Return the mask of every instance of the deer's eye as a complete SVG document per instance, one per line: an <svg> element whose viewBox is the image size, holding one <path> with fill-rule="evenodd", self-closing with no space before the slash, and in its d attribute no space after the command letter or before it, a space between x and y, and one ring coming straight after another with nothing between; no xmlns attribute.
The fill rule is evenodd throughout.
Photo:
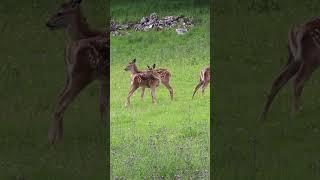
<svg viewBox="0 0 320 180"><path fill-rule="evenodd" d="M62 16L62 13L60 12L56 14L59 16Z"/></svg>

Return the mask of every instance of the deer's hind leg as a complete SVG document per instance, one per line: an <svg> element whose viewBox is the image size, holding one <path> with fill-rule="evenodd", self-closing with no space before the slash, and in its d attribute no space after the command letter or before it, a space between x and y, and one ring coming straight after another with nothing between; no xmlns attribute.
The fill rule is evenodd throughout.
<svg viewBox="0 0 320 180"><path fill-rule="evenodd" d="M193 99L195 94L198 90L203 84L204 83L200 80L196 87L195 87L192 98Z"/></svg>
<svg viewBox="0 0 320 180"><path fill-rule="evenodd" d="M77 74L77 76L73 77L71 77L68 84L66 89L65 90L59 98L58 103L53 114L53 117L52 124L49 130L48 134L49 142L52 144L59 140L61 140L63 136L63 115L65 111L69 105L75 98L80 92L80 91L88 85L92 80L87 74Z"/></svg>
<svg viewBox="0 0 320 180"><path fill-rule="evenodd" d="M293 96L293 113L295 113L301 110L302 109L301 102L301 95L305 84L310 78L312 74L318 66L319 65L313 64L311 64L303 63L300 68L295 77L293 84L294 93Z"/></svg>
<svg viewBox="0 0 320 180"><path fill-rule="evenodd" d="M168 89L170 96L171 100L173 100L173 88L170 86L169 81L170 80L163 80L161 81L164 86Z"/></svg>
<svg viewBox="0 0 320 180"><path fill-rule="evenodd" d="M66 70L65 81L64 86L62 90L60 92L58 98L60 98L66 90L69 84L70 80L70 75L71 73L67 71ZM67 67L67 64L66 65Z"/></svg>
<svg viewBox="0 0 320 180"><path fill-rule="evenodd" d="M205 83L204 81L201 87L202 95L204 95L204 91L207 86L209 83L209 81L205 81Z"/></svg>
<svg viewBox="0 0 320 180"><path fill-rule="evenodd" d="M68 72L65 79L65 83L63 88L60 92L58 97L60 98L66 90L69 84L70 79L69 76Z"/></svg>
<svg viewBox="0 0 320 180"><path fill-rule="evenodd" d="M204 91L208 85L210 83L206 81L206 82L203 83L201 87L201 91L202 95L204 95Z"/></svg>

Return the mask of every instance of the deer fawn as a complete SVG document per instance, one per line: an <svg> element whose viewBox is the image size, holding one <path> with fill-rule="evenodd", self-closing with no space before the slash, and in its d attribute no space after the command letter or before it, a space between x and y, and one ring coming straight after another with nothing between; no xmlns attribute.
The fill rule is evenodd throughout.
<svg viewBox="0 0 320 180"><path fill-rule="evenodd" d="M54 111L52 124L48 132L49 142L53 144L57 141L61 140L63 136L63 115L69 105L84 88L94 80L100 80L100 107L101 119L106 125L107 119L107 110L109 94L108 93L108 83L107 79L109 75L108 72L109 62L109 33L96 31L90 28L81 12L80 6L81 0L70 0L63 3L55 14L49 18L46 24L47 27L52 30L59 29L65 29L67 36L65 47L65 63L67 68L65 85L58 98L58 103Z"/></svg>
<svg viewBox="0 0 320 180"><path fill-rule="evenodd" d="M301 110L301 105L300 98L305 84L311 76L311 75L318 67L320 63L320 18L315 18L303 24L297 26L293 26L289 31L288 36L288 54L289 54L287 63L273 83L262 112L259 118L262 120L266 120L266 115L270 107L272 102L276 95L285 84L293 77L293 104L292 112L295 113Z"/></svg>
<svg viewBox="0 0 320 180"><path fill-rule="evenodd" d="M126 106L130 105L130 98L136 90L140 87L142 88L142 92L141 97L143 98L145 88L150 88L151 90L152 101L154 104L156 99L155 94L156 89L159 85L160 80L161 82L161 78L159 74L155 71L154 72L154 68L149 69L146 71L139 71L135 63L136 61L136 59L135 59L131 62L130 62L124 70L126 71L130 71L131 73L131 85L130 89L128 93L127 100L125 106L128 107Z"/></svg>
<svg viewBox="0 0 320 180"><path fill-rule="evenodd" d="M155 66L155 64L153 64L153 67L151 67L147 66L148 69L151 70L155 71L160 76L161 82L168 90L170 95L171 100L173 100L173 88L170 86L169 81L170 83L171 73L166 69L160 68L156 69Z"/></svg>
<svg viewBox="0 0 320 180"><path fill-rule="evenodd" d="M193 94L192 98L194 98L194 96L198 89L201 87L202 94L204 94L204 91L207 86L210 82L210 67L207 67L203 69L200 72L200 77L199 82L195 88Z"/></svg>

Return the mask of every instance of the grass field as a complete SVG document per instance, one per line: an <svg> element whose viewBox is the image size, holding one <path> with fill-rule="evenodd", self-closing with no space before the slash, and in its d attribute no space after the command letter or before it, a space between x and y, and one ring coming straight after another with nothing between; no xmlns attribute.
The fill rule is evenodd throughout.
<svg viewBox="0 0 320 180"><path fill-rule="evenodd" d="M1 65L0 70L0 94L1 98L0 105L0 179L28 179L32 180L57 179L61 180L80 179L102 179L106 177L105 154L105 134L99 119L98 100L99 88L98 84L93 84L84 91L69 108L66 113L64 122L65 128L64 141L54 147L49 147L47 139L47 132L51 119L51 114L55 105L57 96L64 83L65 71L63 56L65 35L63 31L51 32L45 26L46 19L57 9L59 1L48 2L39 0L15 2L8 0L2 0L0 7L0 25L1 29L0 58ZM93 1L84 1L82 5L84 13L92 26L104 30L106 21L106 5L104 0L95 0Z"/></svg>
<svg viewBox="0 0 320 180"><path fill-rule="evenodd" d="M155 177L164 177L169 180L179 175L183 179L189 178L208 179L209 163L209 126L210 88L207 89L205 95L197 94L194 100L191 99L193 90L198 81L200 69L209 64L209 7L193 7L191 3L183 1L134 1L130 3L123 1L111 1L111 16L117 21L123 22L140 20L140 18L154 12L161 16L182 14L194 17L198 23L186 34L182 36L177 35L174 30L158 32L154 31L144 32L130 32L125 36L112 37L111 42L111 161L112 177L126 177L126 179L139 179ZM131 106L126 109L124 106L130 83L130 73L123 70L130 60L136 58L138 68L143 69L154 63L159 67L169 69L172 75L171 84L174 89L174 101L171 101L167 89L162 85L157 91L157 104L152 105L150 91L146 89L144 101L140 99L140 89L131 97Z"/></svg>
<svg viewBox="0 0 320 180"><path fill-rule="evenodd" d="M292 92L290 83L278 94L271 108L267 122L263 124L256 121L273 80L287 60L287 34L289 27L293 24L297 24L319 15L319 1L278 1L278 7L273 9L261 0L255 1L261 3L253 7L255 11L251 11L247 9L253 1L241 1L231 0L216 3L214 11L215 26L214 47L215 54L214 61L217 77L217 83L215 88L214 115L214 145L215 179L254 180L264 180L279 179L284 180L313 179L319 179L320 173L319 139L320 135L319 106L320 97L319 90L320 86L319 77L319 72L314 73L303 92L302 99L304 110L294 118L290 118L291 106L291 96Z"/></svg>

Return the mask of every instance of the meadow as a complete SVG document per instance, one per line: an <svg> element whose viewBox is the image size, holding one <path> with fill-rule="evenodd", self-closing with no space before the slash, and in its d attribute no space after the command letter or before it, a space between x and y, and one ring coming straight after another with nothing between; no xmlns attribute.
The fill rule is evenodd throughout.
<svg viewBox="0 0 320 180"><path fill-rule="evenodd" d="M55 106L57 97L65 81L64 47L65 35L63 31L51 32L45 25L47 18L54 13L62 1L42 1L38 0L15 2L8 0L3 0L0 5L0 22L1 32L0 55L0 94L1 98L0 105L0 179L28 179L32 180L57 179L62 180L79 179L104 179L106 175L106 135L105 130L101 125L98 104L99 87L98 83L94 83L84 90L66 112L64 122L64 139L62 143L52 146L48 145L47 131L51 121L51 115ZM83 1L82 9L89 23L95 28L104 30L106 26L106 19L107 9L105 0L96 0L92 1Z"/></svg>
<svg viewBox="0 0 320 180"><path fill-rule="evenodd" d="M214 172L216 180L224 179L245 180L264 180L279 179L283 180L314 179L319 179L320 175L319 136L320 138L319 103L320 99L319 92L320 85L319 78L319 71L315 72L307 84L302 95L303 111L293 118L290 117L291 108L292 84L288 83L277 96L272 106L265 123L259 122L258 118L273 80L287 60L287 34L291 25L301 23L319 15L320 5L318 1L283 1L261 0L251 0L241 1L232 0L216 3L213 11L215 23L214 28L214 64L217 82L214 89L215 99L213 118L215 119L212 132L214 136Z"/></svg>
<svg viewBox="0 0 320 180"><path fill-rule="evenodd" d="M111 1L111 17L120 22L139 21L143 16L147 16L155 11L160 17L170 15L182 15L194 17L196 25L184 35L177 35L174 29L163 31L135 32L130 30L128 35L111 37L111 66L110 89L111 97L110 101L111 107L111 178L122 177L129 179L149 179L153 177L169 179L178 178L208 179L209 167L209 128L210 106L210 87L206 89L204 96L198 93L192 101L192 92L198 82L200 70L209 64L209 6L195 6L187 1ZM174 90L174 100L171 101L167 90L162 84L157 90L157 103L152 105L150 91L146 88L144 100L140 98L140 88L135 93L131 99L131 105L125 109L125 101L130 85L130 73L123 70L133 58L137 59L136 64L140 70L146 69L147 65L155 64L159 67L168 69L172 75L170 83Z"/></svg>

